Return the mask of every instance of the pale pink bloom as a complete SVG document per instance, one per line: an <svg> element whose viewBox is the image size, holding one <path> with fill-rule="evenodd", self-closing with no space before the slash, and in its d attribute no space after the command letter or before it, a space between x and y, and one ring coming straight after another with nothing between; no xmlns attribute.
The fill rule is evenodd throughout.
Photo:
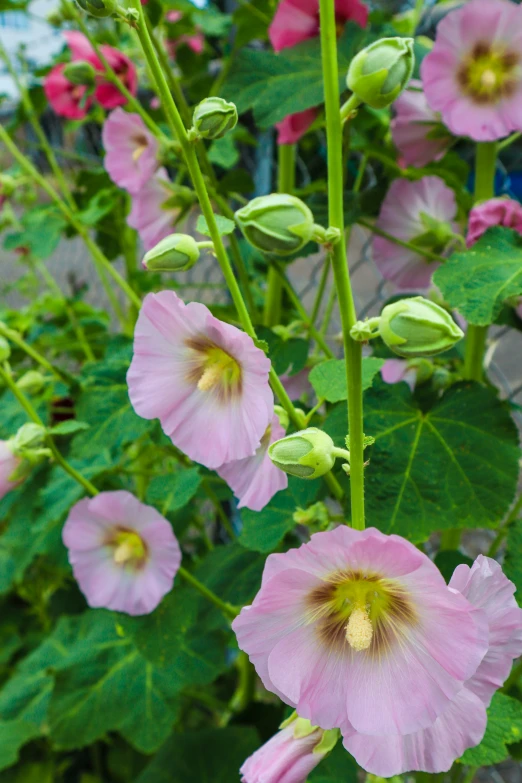
<svg viewBox="0 0 522 783"><path fill-rule="evenodd" d="M205 40L204 36L199 32L197 32L192 35L184 34L174 39L167 40L166 45L169 55L174 59L176 55L176 51L180 44L185 44L196 54L200 54L204 51ZM168 22L173 23L180 22L184 15L178 10L171 10L166 13L165 18Z"/></svg>
<svg viewBox="0 0 522 783"><path fill-rule="evenodd" d="M4 440L0 440L0 499L19 484L21 480L13 480L13 475L15 471L19 466L21 461L13 452L9 443Z"/></svg>
<svg viewBox="0 0 522 783"><path fill-rule="evenodd" d="M280 424L278 417L274 414L271 423L262 437L261 442L254 455L223 464L217 471L219 476L226 481L239 501L238 508L245 507L258 512L263 509L277 492L288 487L287 475L273 464L268 455L268 446L275 441L285 437L285 431Z"/></svg>
<svg viewBox="0 0 522 783"><path fill-rule="evenodd" d="M118 185L132 194L138 192L153 175L158 167L158 143L154 135L149 131L141 117L137 114L125 112L122 108L116 108L108 116L103 126L102 133L102 139L105 152L104 165L112 180Z"/></svg>
<svg viewBox="0 0 522 783"><path fill-rule="evenodd" d="M288 395L292 401L299 400L303 395L308 394L312 391L312 387L309 381L310 368L308 367L293 375L283 374L280 379Z"/></svg>
<svg viewBox="0 0 522 783"><path fill-rule="evenodd" d="M381 376L384 381L389 384L393 384L405 381L412 390L415 386L416 374L414 369L408 365L408 361L401 359L388 359L381 368Z"/></svg>
<svg viewBox="0 0 522 783"><path fill-rule="evenodd" d="M144 504L126 490L100 492L96 497L82 499L71 508L62 534L74 575L90 607L102 607L135 615L148 614L154 610L166 593L172 589L174 577L181 563L181 552L170 523L154 508Z"/></svg>
<svg viewBox="0 0 522 783"><path fill-rule="evenodd" d="M507 198L494 198L487 201L475 205L470 212L468 222L468 228L466 240L467 247L471 247L485 232L489 228L497 225L513 229L522 235L522 205L517 201Z"/></svg>
<svg viewBox="0 0 522 783"><path fill-rule="evenodd" d="M128 225L137 230L146 251L152 249L159 241L172 233L180 212L178 207L166 206L166 202L173 195L168 185L169 179L165 168L160 168L155 175L146 181L138 191L132 194L132 207L127 219Z"/></svg>
<svg viewBox="0 0 522 783"><path fill-rule="evenodd" d="M279 4L276 12L268 31L271 44L276 52L292 47L301 42L319 35L319 0L282 0ZM348 21L352 20L362 27L366 26L368 18L368 8L359 0L335 0L336 21L338 25L343 25Z"/></svg>
<svg viewBox="0 0 522 783"><path fill-rule="evenodd" d="M272 554L267 558L261 587L252 605L244 608L232 624L240 646L248 655L266 688L295 708L300 716L325 729L338 727L347 735L353 730L367 735L406 735L429 727L443 714L478 667L488 648L488 624L485 614L456 591L448 589L441 574L429 558L400 536L387 536L372 527L361 532L342 525L335 530L313 534L310 542L283 554Z"/></svg>
<svg viewBox="0 0 522 783"><path fill-rule="evenodd" d="M486 709L495 691L503 685L511 670L513 660L522 654L522 611L518 606L514 597L515 586L507 579L496 561L480 555L470 569L467 565L459 565L450 580L449 590L457 592L486 615L488 624L488 649L478 667L452 702L428 729L404 736L364 736L349 728L344 734L344 746L366 770L378 776L389 777L413 770L435 773L447 771L466 749L480 743L487 723Z"/></svg>
<svg viewBox="0 0 522 783"><path fill-rule="evenodd" d="M522 128L522 8L507 0L470 0L461 7L448 13L438 24L436 38L433 48L421 63L421 76L427 100L432 109L442 115L442 119L455 136L468 136L477 141L494 141Z"/></svg>
<svg viewBox="0 0 522 783"><path fill-rule="evenodd" d="M254 455L273 415L273 397L268 381L270 362L262 350L256 347L249 336L235 327L219 320L201 303L186 304L172 291L163 291L157 294L148 294L143 302L135 329L133 358L127 376L130 400L137 414L146 419L158 418L166 435L171 438L174 445L194 460L211 469L217 468L224 463Z"/></svg>
<svg viewBox="0 0 522 783"><path fill-rule="evenodd" d="M304 111L287 116L280 122L275 125L278 131L277 142L280 145L297 143L313 123L317 115L317 109L311 108Z"/></svg>
<svg viewBox="0 0 522 783"><path fill-rule="evenodd" d="M314 751L316 745L320 742L323 732L319 728L305 736L294 737L294 723L289 725L282 729L245 761L240 770L241 783L304 783L312 770L316 767L326 754Z"/></svg>
<svg viewBox="0 0 522 783"><path fill-rule="evenodd" d="M429 228L423 217L447 224L449 229L458 232L458 226L453 222L457 212L457 206L454 193L438 176L427 176L415 182L404 179L396 179L392 182L382 205L375 226L401 240L415 243L428 233ZM373 243L373 252L375 263L385 279L391 281L401 290L421 290L429 287L432 275L440 264L430 260L416 252L402 247L380 236L375 236ZM435 247L429 249L444 254L445 247Z"/></svg>
<svg viewBox="0 0 522 783"><path fill-rule="evenodd" d="M420 167L424 166L443 157L452 142L451 136L442 126L440 116L431 110L427 102L420 80L412 79L407 88L393 104L396 114L391 123L391 130L394 143L402 157L401 165Z"/></svg>
<svg viewBox="0 0 522 783"><path fill-rule="evenodd" d="M85 97L86 90L85 86L72 84L64 75L65 64L59 64L52 68L50 72L44 77L44 92L49 103L56 114L74 120L79 120L85 118L93 100L91 96Z"/></svg>

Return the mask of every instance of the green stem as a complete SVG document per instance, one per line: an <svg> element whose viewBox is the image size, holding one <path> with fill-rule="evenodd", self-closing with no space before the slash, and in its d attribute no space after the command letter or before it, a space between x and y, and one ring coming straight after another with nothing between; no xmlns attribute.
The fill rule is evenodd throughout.
<svg viewBox="0 0 522 783"><path fill-rule="evenodd" d="M215 593L208 588L195 577L188 570L181 566L178 572L182 578L202 595L216 606L229 619L233 619L239 614L239 610L230 604L221 600Z"/></svg>
<svg viewBox="0 0 522 783"><path fill-rule="evenodd" d="M223 526L232 540L237 538L230 521L226 514L218 497L210 485L208 481L204 479L202 483L204 490L212 504Z"/></svg>
<svg viewBox="0 0 522 783"><path fill-rule="evenodd" d="M60 381L68 385L75 381L73 377L56 367L41 354L24 340L18 332L9 328L0 322L0 335L17 346L22 350L38 364L53 375Z"/></svg>
<svg viewBox="0 0 522 783"><path fill-rule="evenodd" d="M522 132L515 132L505 139L497 144L497 151L499 152L503 150L519 139L522 135Z"/></svg>
<svg viewBox="0 0 522 783"><path fill-rule="evenodd" d="M46 436L46 442L55 460L62 468L66 472L92 496L98 494L98 491L91 482L80 474L65 458L58 449L51 435L47 431ZM33 422L45 429L45 425L30 401L19 388L16 384L7 368L0 366L0 377L13 394L21 406Z"/></svg>
<svg viewBox="0 0 522 783"><path fill-rule="evenodd" d="M326 116L328 171L329 225L340 230L341 240L332 251L332 263L340 310L346 367L348 398L348 417L350 441L351 522L354 529L364 529L364 449L362 387L362 346L350 337L350 329L357 320L351 286L346 251L344 231L343 179L342 156L343 134L340 111L336 21L334 0L320 0L320 29ZM353 107L357 106L357 99L353 99Z"/></svg>
<svg viewBox="0 0 522 783"><path fill-rule="evenodd" d="M521 493L508 515L505 521L499 529L496 536L492 542L487 553L488 556L493 558L497 553L504 539L508 533L510 525L518 519L522 509L522 493Z"/></svg>
<svg viewBox="0 0 522 783"><path fill-rule="evenodd" d="M463 783L472 783L480 767L476 766L470 766L462 782Z"/></svg>
<svg viewBox="0 0 522 783"><path fill-rule="evenodd" d="M316 322L322 302L330 271L330 257L327 253L325 257L322 270L318 288L314 301L312 311L310 318L310 323L313 327Z"/></svg>
<svg viewBox="0 0 522 783"><path fill-rule="evenodd" d="M376 234L397 245L421 255L425 258L435 262L444 263L448 260L440 255L432 252L424 248L420 248L416 245L414 243L402 240L385 231L369 221L362 219L358 219L357 223L367 229Z"/></svg>
<svg viewBox="0 0 522 783"><path fill-rule="evenodd" d="M190 127L192 123L192 114L178 79L177 79L169 62L165 47L160 43L155 34L148 16L144 12L144 16L147 26L147 30L155 51L165 75L175 103L179 107L181 116L186 127Z"/></svg>
<svg viewBox="0 0 522 783"><path fill-rule="evenodd" d="M475 180L474 201L475 203L492 198L494 194L494 185L497 151L497 142L482 142L477 144L476 149ZM469 324L467 330L465 344L465 353L463 373L464 378L469 380L482 381L483 377L483 359L485 351L488 330L488 326L476 326Z"/></svg>

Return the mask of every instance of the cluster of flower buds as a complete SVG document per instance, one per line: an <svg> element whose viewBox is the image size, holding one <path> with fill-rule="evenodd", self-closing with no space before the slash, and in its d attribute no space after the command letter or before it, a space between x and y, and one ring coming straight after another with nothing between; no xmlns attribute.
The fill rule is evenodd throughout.
<svg viewBox="0 0 522 783"><path fill-rule="evenodd" d="M193 114L193 126L189 132L189 138L194 141L201 139L217 140L223 137L237 125L238 119L237 107L234 104L219 97L209 97L200 102L195 108Z"/></svg>
<svg viewBox="0 0 522 783"><path fill-rule="evenodd" d="M378 109L388 107L406 87L411 78L415 62L413 48L414 42L412 38L393 37L380 39L371 44L358 53L353 59L350 64L346 79L347 86L361 103L365 103L371 107Z"/></svg>
<svg viewBox="0 0 522 783"><path fill-rule="evenodd" d="M200 249L197 241L191 235L174 233L164 238L145 254L142 263L143 267L148 270L160 272L164 271L171 272L177 272L186 271L192 267L198 261L200 254Z"/></svg>
<svg viewBox="0 0 522 783"><path fill-rule="evenodd" d="M269 446L268 453L271 460L276 467L291 475L301 478L312 480L323 476L333 468L337 456L349 462L350 455L347 450L336 447L330 436L326 433L314 427L310 427L276 441Z"/></svg>

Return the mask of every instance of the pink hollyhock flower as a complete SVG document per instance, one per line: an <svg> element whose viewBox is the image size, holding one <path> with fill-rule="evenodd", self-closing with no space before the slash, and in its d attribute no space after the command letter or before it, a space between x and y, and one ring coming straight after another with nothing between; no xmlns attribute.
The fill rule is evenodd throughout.
<svg viewBox="0 0 522 783"><path fill-rule="evenodd" d="M250 337L238 329L215 318L203 304L193 302L187 305L172 291L163 291L157 294L148 294L143 302L135 329L133 358L127 376L130 400L137 414L146 419L158 418L166 435L170 437L174 445L194 460L211 469L218 468L227 462L253 456L273 416L273 397L268 381L270 362L262 350L256 347Z"/></svg>
<svg viewBox="0 0 522 783"><path fill-rule="evenodd" d="M311 108L304 111L287 116L280 122L275 124L278 131L277 142L279 145L286 144L292 144L297 143L313 123L317 115L317 109Z"/></svg>
<svg viewBox="0 0 522 783"><path fill-rule="evenodd" d="M292 401L298 400L305 394L312 392L312 387L309 381L310 368L305 368L294 375L283 374L280 379L288 395Z"/></svg>
<svg viewBox="0 0 522 783"><path fill-rule="evenodd" d="M432 51L425 57L421 65L421 76L427 100L432 110L440 112L443 121L454 135L470 137L476 141L494 141L522 128L522 8L506 0L471 0L448 14L438 23L436 38Z"/></svg>
<svg viewBox="0 0 522 783"><path fill-rule="evenodd" d="M451 232L458 232L458 226L453 222L457 212L457 207L454 193L438 176L428 176L416 181L397 179L393 181L383 202L376 226L399 239L419 244L426 243L430 250L444 255ZM438 268L439 263L431 261L420 254L402 247L377 235L373 241L373 252L376 265L385 279L391 281L401 290L416 290L428 288L434 271Z"/></svg>
<svg viewBox="0 0 522 783"><path fill-rule="evenodd" d="M0 440L0 499L4 497L7 493L16 487L20 482L20 480L13 480L12 478L21 461L13 452L11 447L8 441Z"/></svg>
<svg viewBox="0 0 522 783"><path fill-rule="evenodd" d="M179 208L168 206L168 199L173 195L168 186L169 179L165 168L160 168L155 175L146 181L138 191L132 194L132 207L127 219L128 225L137 230L146 251L150 250L162 239L171 234L178 218L180 213Z"/></svg>
<svg viewBox="0 0 522 783"><path fill-rule="evenodd" d="M497 225L513 229L522 235L522 205L517 201L507 198L494 198L478 204L473 207L469 215L466 243L468 248L472 246L485 232L489 228Z"/></svg>
<svg viewBox="0 0 522 783"><path fill-rule="evenodd" d="M186 44L194 53L199 55L203 52L205 43L205 37L199 32L192 35L184 34L178 37L174 40L167 40L166 44L169 55L174 59L176 55L176 51L180 44ZM166 13L165 17L167 21L173 24L179 22L183 18L183 14L177 10L171 10Z"/></svg>
<svg viewBox="0 0 522 783"><path fill-rule="evenodd" d="M132 193L138 192L153 175L158 167L157 155L158 151L158 143L154 135L149 131L139 114L128 113L119 107L110 113L103 126L102 133L102 139L105 152L104 165L112 180L121 187Z"/></svg>
<svg viewBox="0 0 522 783"><path fill-rule="evenodd" d="M127 491L102 492L93 498L82 499L71 508L62 533L63 541L67 549L74 576L90 607L102 607L135 615L148 614L154 610L166 593L172 589L174 577L181 563L181 552L170 523L153 508L142 503Z"/></svg>
<svg viewBox="0 0 522 783"><path fill-rule="evenodd" d="M344 526L312 535L310 542L283 554L272 554L267 558L261 588L252 605L244 608L232 624L240 648L248 654L266 688L294 707L299 715L326 729L338 727L348 736L350 731L379 736L412 734L433 725L455 699L468 679L475 673L488 648L488 623L485 614L456 590L449 590L434 563L407 540L395 535L387 536L372 527L361 532Z"/></svg>
<svg viewBox="0 0 522 783"><path fill-rule="evenodd" d="M389 384L393 384L405 381L412 390L415 386L416 374L414 369L408 365L407 360L397 359L388 359L380 370L382 379Z"/></svg>
<svg viewBox="0 0 522 783"><path fill-rule="evenodd" d="M319 728L311 725L310 722L299 718L295 715L282 724L281 730L244 762L240 770L241 783L303 783L311 772L327 754L335 744L339 732L324 732ZM328 734L334 735L330 740ZM326 748L321 748L324 743Z"/></svg>
<svg viewBox="0 0 522 783"><path fill-rule="evenodd" d="M271 44L276 52L292 47L301 42L319 35L319 0L283 0L279 4L276 12L268 31ZM368 8L359 0L336 0L335 5L337 25L342 25L351 20L363 27L367 25L368 15Z"/></svg>
<svg viewBox="0 0 522 783"><path fill-rule="evenodd" d="M362 767L376 775L387 777L413 770L435 773L447 771L466 749L479 743L483 737L487 720L486 709L495 691L503 685L510 672L513 660L522 654L522 613L513 596L515 587L505 576L496 561L480 555L470 569L467 565L459 565L450 580L449 591L461 595L486 616L489 630L488 649L478 667L455 698L429 728L404 736L371 736L359 734L350 728L344 735L344 745Z"/></svg>
<svg viewBox="0 0 522 783"><path fill-rule="evenodd" d="M49 103L56 114L74 120L79 120L85 117L92 103L92 97L86 97L86 87L72 84L63 74L65 64L60 64L52 68L52 69L46 76L44 80L44 92Z"/></svg>
<svg viewBox="0 0 522 783"><path fill-rule="evenodd" d="M452 143L452 138L442 124L439 115L432 111L429 106L422 88L422 83L418 80L412 79L407 88L393 104L396 114L391 123L391 130L394 143L403 159L404 165L409 166L422 167L433 161L440 160Z"/></svg>
<svg viewBox="0 0 522 783"><path fill-rule="evenodd" d="M261 442L254 455L226 463L217 469L218 475L225 480L239 500L238 508L245 507L255 511L261 511L276 493L288 486L288 479L286 474L275 466L268 456L268 446L275 441L285 437L285 431L279 422L278 416L274 415L270 424L262 437Z"/></svg>

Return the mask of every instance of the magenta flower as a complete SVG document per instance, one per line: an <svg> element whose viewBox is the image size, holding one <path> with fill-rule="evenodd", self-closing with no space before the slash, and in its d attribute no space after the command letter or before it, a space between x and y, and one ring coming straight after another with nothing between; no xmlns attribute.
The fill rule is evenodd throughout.
<svg viewBox="0 0 522 783"><path fill-rule="evenodd" d="M276 493L288 486L287 475L273 464L268 455L268 446L275 441L284 437L285 432L279 421L278 417L274 415L271 422L267 428L254 455L226 463L217 469L218 475L226 481L239 501L238 508L245 507L255 511L261 511Z"/></svg>
<svg viewBox="0 0 522 783"><path fill-rule="evenodd" d="M158 418L165 433L175 445L192 459L211 469L217 468L227 462L253 456L273 416L273 397L268 381L270 362L262 350L256 347L250 337L238 329L215 318L202 303L186 304L171 290L145 296L135 329L133 358L127 376L131 402L137 414L146 419Z"/></svg>
<svg viewBox="0 0 522 783"><path fill-rule="evenodd" d="M470 0L461 7L449 13L438 23L435 43L432 50L421 63L421 76L427 100L432 109L442 115L442 119L454 135L470 137L476 141L494 141L522 128L522 9L516 4L502 0Z"/></svg>
<svg viewBox="0 0 522 783"><path fill-rule="evenodd" d="M44 92L49 103L56 114L74 120L79 120L84 118L87 114L89 109L92 104L92 97L85 95L87 89L85 86L75 85L68 80L64 75L65 64L59 64L52 68L46 76L44 80Z"/></svg>
<svg viewBox="0 0 522 783"><path fill-rule="evenodd" d="M20 483L20 479L13 480L13 475L21 463L21 459L14 454L8 441L0 440L0 499L4 497L7 493L13 489ZM283 437L281 435L277 437Z"/></svg>
<svg viewBox="0 0 522 783"><path fill-rule="evenodd" d="M393 140L406 166L422 167L433 161L440 160L452 143L452 138L442 124L439 115L432 111L429 106L422 88L422 83L418 80L412 79L407 88L393 104L396 114L391 123L391 129Z"/></svg>
<svg viewBox="0 0 522 783"><path fill-rule="evenodd" d="M279 4L269 29L269 37L274 50L278 52L286 48L292 47L301 42L319 35L319 0L283 0ZM359 0L336 0L335 6L337 25L343 25L348 21L353 20L362 27L366 26L368 18L368 8Z"/></svg>
<svg viewBox="0 0 522 783"><path fill-rule="evenodd" d="M457 210L454 192L437 176L428 176L416 181L397 179L392 182L382 205L376 226L397 238L404 241L409 241L420 245L428 240L429 249L444 255L452 232L457 232L458 228L454 221ZM419 290L428 288L434 271L438 268L439 264L412 250L406 249L382 237L376 236L373 241L374 260L384 278L392 282L401 290Z"/></svg>
<svg viewBox="0 0 522 783"><path fill-rule="evenodd" d="M432 726L455 699L466 681L475 673L488 648L488 624L484 614L457 591L449 590L434 563L407 540L394 535L387 536L372 528L360 532L344 526L313 535L310 542L285 553L268 556L260 590L251 606L245 607L232 624L240 647L248 654L266 688L294 707L300 716L325 729L339 727L348 737L350 731L382 736L410 734Z"/></svg>
<svg viewBox="0 0 522 783"><path fill-rule="evenodd" d="M497 225L513 229L522 235L522 205L517 201L507 198L494 198L487 201L475 205L470 212L468 222L468 228L466 242L468 248L472 246L485 232L489 228Z"/></svg>
<svg viewBox="0 0 522 783"><path fill-rule="evenodd" d="M154 610L166 593L172 589L174 577L181 563L181 552L170 523L153 508L142 503L127 491L101 492L93 498L82 499L71 508L62 534L74 575L90 607L102 607L135 615L148 614Z"/></svg>
<svg viewBox="0 0 522 783"><path fill-rule="evenodd" d="M169 179L165 168L159 168L155 175L146 181L138 191L132 194L132 207L127 219L128 225L137 230L146 251L150 250L162 239L171 234L180 214L179 208L166 204L173 194L168 185Z"/></svg>
<svg viewBox="0 0 522 783"><path fill-rule="evenodd" d="M103 126L102 133L102 139L105 152L104 165L112 180L118 185L132 194L138 192L153 175L158 167L157 155L158 151L158 143L154 135L149 131L141 117L137 114L129 113L120 108L115 108L108 116Z"/></svg>
<svg viewBox="0 0 522 783"><path fill-rule="evenodd" d="M445 772L466 749L480 743L487 723L486 709L495 691L503 685L510 672L513 660L522 654L522 613L513 596L515 587L504 575L498 563L491 559L480 555L471 568L465 565L458 566L451 579L449 589L463 596L487 618L489 633L488 649L478 667L455 698L430 727L407 736L371 736L359 734L350 728L344 735L344 745L363 767L374 774L387 777L413 770L419 770L432 773Z"/></svg>
<svg viewBox="0 0 522 783"><path fill-rule="evenodd" d="M280 122L275 124L278 132L277 141L278 145L287 144L292 144L297 143L313 123L317 115L317 109L311 108L304 111L287 116Z"/></svg>

